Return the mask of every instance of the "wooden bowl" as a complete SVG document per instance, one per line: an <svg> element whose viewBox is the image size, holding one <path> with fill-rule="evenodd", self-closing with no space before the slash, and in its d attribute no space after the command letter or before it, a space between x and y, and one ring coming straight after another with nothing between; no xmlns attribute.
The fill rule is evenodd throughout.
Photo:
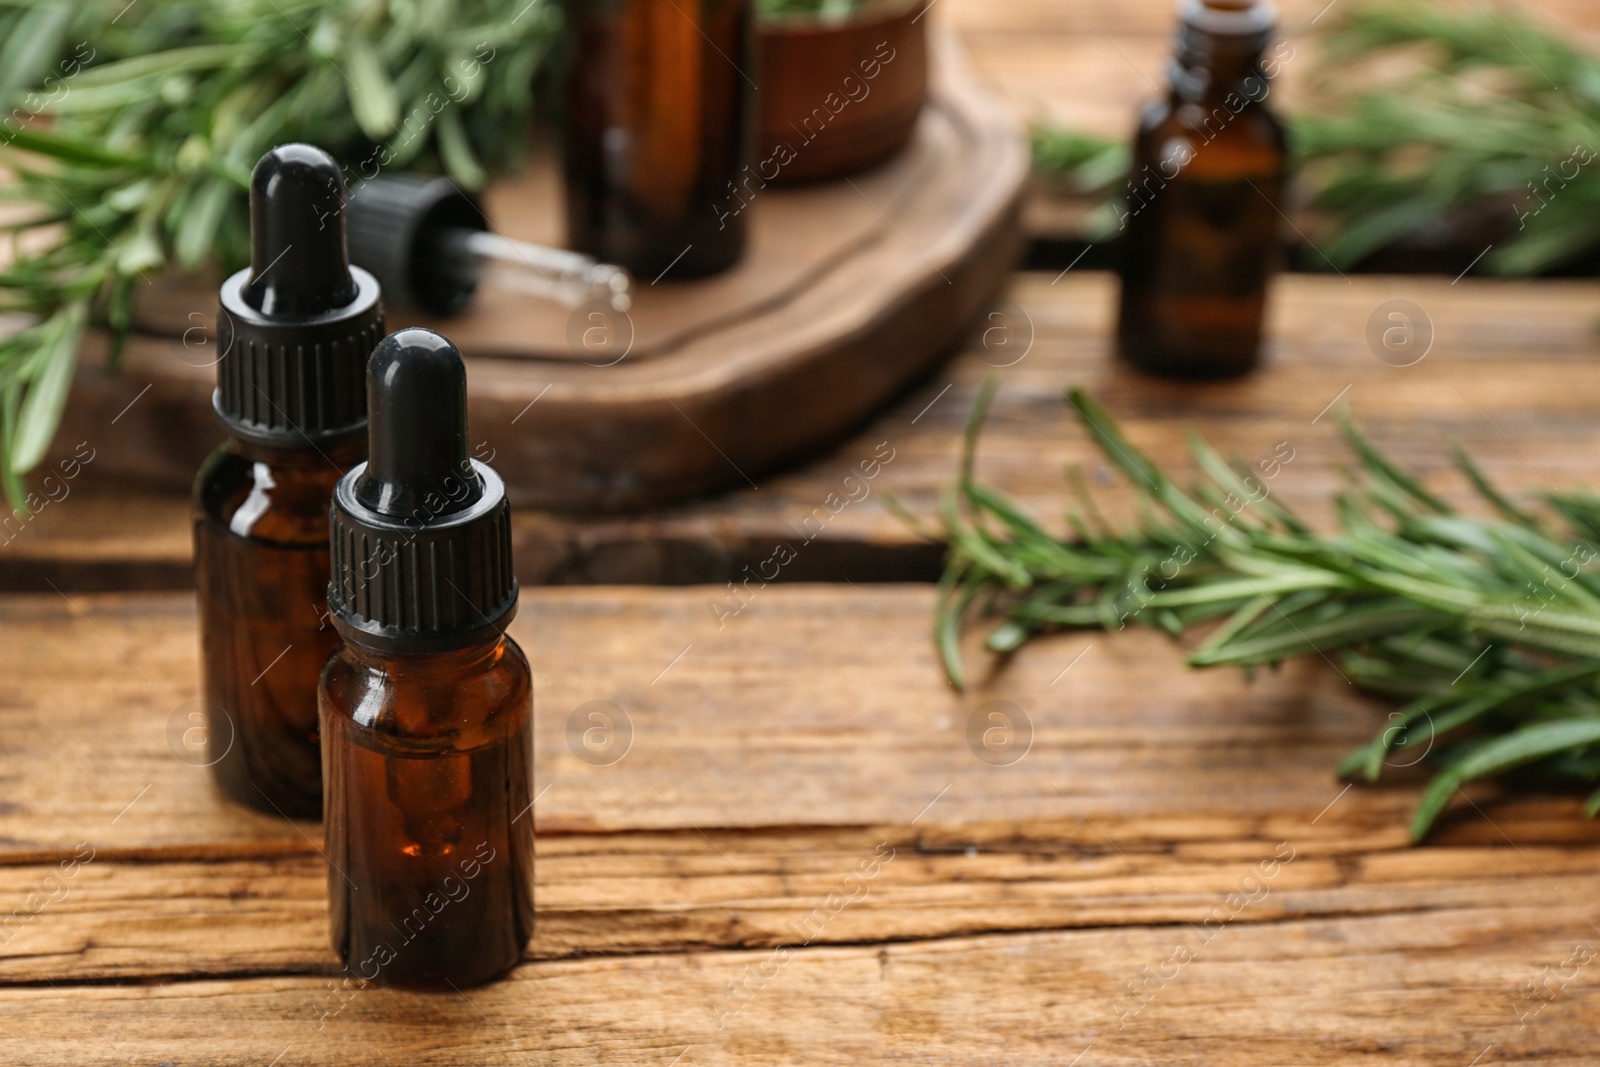
<svg viewBox="0 0 1600 1067"><path fill-rule="evenodd" d="M840 22L798 17L762 23L759 32L760 66L759 121L756 161L751 167L762 182L788 184L841 177L881 163L899 151L910 138L927 95L928 53L923 4L883 0Z"/></svg>

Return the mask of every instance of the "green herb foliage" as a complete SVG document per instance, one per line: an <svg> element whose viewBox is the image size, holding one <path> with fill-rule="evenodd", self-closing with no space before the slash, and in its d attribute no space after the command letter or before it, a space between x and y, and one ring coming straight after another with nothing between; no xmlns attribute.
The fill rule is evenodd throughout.
<svg viewBox="0 0 1600 1067"><path fill-rule="evenodd" d="M516 159L532 108L532 83L559 29L554 0L135 0L0 0L0 163L15 179L1 188L19 253L0 273L0 312L26 314L33 324L0 340L0 472L13 502L22 498L21 476L44 456L63 408L84 329L101 321L120 339L131 326L134 296L152 277L169 267L235 269L248 261L247 182L256 158L276 144L301 140L328 148L345 163L351 184L388 168L438 169L471 188Z"/></svg>
<svg viewBox="0 0 1600 1067"><path fill-rule="evenodd" d="M1311 87L1314 106L1291 118L1291 143L1301 186L1318 226L1318 248L1336 268L1348 268L1395 241L1433 232L1477 211L1501 218L1507 234L1483 260L1483 268L1502 275L1540 274L1600 251L1600 61L1529 18L1482 4L1451 8L1419 0L1356 4L1329 17L1317 33L1318 69ZM1046 125L1034 134L1035 169L1049 182L1082 195L1120 197L1130 154L1125 144ZM1085 237L1104 241L1115 234L1119 212L1107 206L1090 218Z"/></svg>
<svg viewBox="0 0 1600 1067"><path fill-rule="evenodd" d="M1080 506L1067 518L1071 537L1058 537L972 475L976 442L994 389L984 388L969 423L960 479L943 497L943 538L949 548L935 625L937 643L952 682L965 685L960 633L980 619L998 620L986 640L990 651L1010 654L1043 630L1148 625L1176 636L1208 623L1210 631L1188 657L1191 665L1256 667L1304 656L1322 657L1355 685L1405 702L1380 735L1345 759L1338 772L1375 781L1386 766L1426 762L1438 769L1410 829L1419 841L1464 782L1526 767L1542 781L1600 783L1600 566L1600 498L1586 492L1546 493L1538 513L1510 502L1459 452L1455 459L1495 517L1472 517L1451 508L1385 457L1345 418L1344 433L1359 458L1364 477L1337 500L1340 531L1328 537L1311 529L1272 495L1260 471L1225 460L1196 435L1190 445L1205 480L1182 490L1131 444L1102 409L1077 389L1068 402L1103 454L1138 490L1143 519L1130 529L1111 528L1075 477ZM1600 808L1597 790L1587 808Z"/></svg>
<svg viewBox="0 0 1600 1067"><path fill-rule="evenodd" d="M757 0L757 11L762 18L771 20L798 17L820 18L824 20L843 20L868 5L873 0Z"/></svg>
<svg viewBox="0 0 1600 1067"><path fill-rule="evenodd" d="M1128 144L1078 132L1058 126L1042 125L1034 128L1031 136L1034 171L1046 184L1063 193L1101 201L1082 223L1081 234L1085 240L1098 243L1114 238L1119 232L1125 199L1124 193L1132 158Z"/></svg>
<svg viewBox="0 0 1600 1067"><path fill-rule="evenodd" d="M1534 274L1556 267L1600 246L1600 60L1577 49L1556 31L1500 8L1455 9L1410 0L1365 4L1334 25L1322 42L1320 99L1294 123L1294 144L1317 211L1327 216L1333 238L1321 246L1335 264L1350 265L1404 236L1445 225L1458 213L1475 207L1504 212L1510 235L1484 258L1489 271L1505 274ZM1402 52L1414 62L1388 63Z"/></svg>

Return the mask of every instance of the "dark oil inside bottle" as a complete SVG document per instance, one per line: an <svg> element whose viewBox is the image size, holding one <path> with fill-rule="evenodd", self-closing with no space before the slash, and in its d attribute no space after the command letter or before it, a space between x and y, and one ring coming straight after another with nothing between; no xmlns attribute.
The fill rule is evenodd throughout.
<svg viewBox="0 0 1600 1067"><path fill-rule="evenodd" d="M745 170L753 131L754 24L751 0L569 0L566 6L569 30L565 146L566 211L570 246L652 280L666 272L668 280L703 276L729 267L740 257L746 240L747 206L760 191Z"/></svg>
<svg viewBox="0 0 1600 1067"><path fill-rule="evenodd" d="M209 456L196 482L194 516L203 699L208 711L207 746L214 779L226 794L238 802L293 818L319 819L323 808L316 696L317 680L328 655L341 643L327 612L328 541L327 506L335 482L366 451L363 433L344 442L305 450L274 449L232 442Z"/></svg>
<svg viewBox="0 0 1600 1067"><path fill-rule="evenodd" d="M513 642L503 638L490 647L443 654L381 655L347 646L328 662L323 679L323 702L327 851L332 940L352 977L379 984L426 987L465 986L489 980L516 965L533 930L532 691L527 662Z"/></svg>
<svg viewBox="0 0 1600 1067"><path fill-rule="evenodd" d="M1118 335L1120 353L1140 369L1172 377L1219 378L1244 374L1258 365L1268 283L1278 263L1287 153L1283 127L1264 105L1272 84L1261 62L1260 48L1186 27L1169 97L1145 109L1135 141L1128 191ZM1239 13L1252 5L1209 3L1203 6Z"/></svg>

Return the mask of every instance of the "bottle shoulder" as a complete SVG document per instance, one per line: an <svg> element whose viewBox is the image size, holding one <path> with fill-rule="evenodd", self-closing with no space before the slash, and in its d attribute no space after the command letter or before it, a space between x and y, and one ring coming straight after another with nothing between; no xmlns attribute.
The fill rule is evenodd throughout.
<svg viewBox="0 0 1600 1067"><path fill-rule="evenodd" d="M1190 101L1173 94L1148 102L1141 110L1136 137L1141 140L1155 137L1196 136L1203 141L1252 141L1285 145L1287 138L1286 128L1265 99L1250 99L1237 90L1216 97Z"/></svg>
<svg viewBox="0 0 1600 1067"><path fill-rule="evenodd" d="M467 750L498 741L521 729L531 718L533 689L530 665L520 647L507 636L486 649L436 655L378 655L343 644L330 656L323 669L320 690L325 715L344 718L357 735L366 737L376 747L417 747Z"/></svg>
<svg viewBox="0 0 1600 1067"><path fill-rule="evenodd" d="M1135 176L1148 168L1169 181L1182 174L1196 180L1256 179L1280 176L1287 168L1287 135L1283 123L1263 104L1245 100L1193 102L1173 96L1152 103L1143 110L1135 139L1133 169Z"/></svg>
<svg viewBox="0 0 1600 1067"><path fill-rule="evenodd" d="M246 452L231 442L218 448L203 462L194 484L192 498L195 515L236 536L261 542L299 546L326 545L329 530L328 511L333 489L347 468L336 460L313 454L309 456L276 456L268 452Z"/></svg>

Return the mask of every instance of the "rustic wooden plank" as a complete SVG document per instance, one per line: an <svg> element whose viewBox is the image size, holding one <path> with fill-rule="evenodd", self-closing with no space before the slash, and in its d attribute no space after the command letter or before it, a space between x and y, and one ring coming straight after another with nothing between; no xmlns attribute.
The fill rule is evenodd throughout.
<svg viewBox="0 0 1600 1067"><path fill-rule="evenodd" d="M1270 455L1278 442L1289 441L1296 457L1273 488L1285 500L1323 522L1349 456L1325 407L1340 396L1369 432L1401 462L1421 467L1433 488L1457 500L1467 499L1467 486L1449 469L1449 443L1457 440L1511 486L1576 485L1592 478L1590 458L1600 447L1600 286L1595 283L1285 276L1275 284L1268 366L1243 381L1202 385L1164 382L1137 375L1109 357L1116 281L1105 274L1018 275L992 318L954 361L851 440L811 464L758 480L758 488L643 517L584 521L519 511L517 560L524 583L565 582L684 583L733 580L770 558L780 540L796 548L795 559L778 570L779 580L903 580L932 578L940 558L884 506L890 493L923 517L936 514L938 491L953 478L963 422L984 376L998 374L1002 385L984 441L979 473L1051 522L1066 505L1064 466L1084 462L1112 498L1121 492L1061 403L1065 385L1082 384L1124 420L1131 439L1184 469L1183 434L1192 426L1251 461ZM97 490L92 462L66 499L47 506L8 541L0 540L0 588L99 588L183 582L189 557L186 503L176 496L130 495L123 484ZM1389 366L1374 355L1366 334L1374 313L1391 300L1410 300L1428 314L1436 335L1432 351L1414 367ZM874 479L860 475L881 457Z"/></svg>
<svg viewBox="0 0 1600 1067"><path fill-rule="evenodd" d="M992 687L958 699L903 638L927 623L928 589L767 589L720 632L702 613L707 590L536 590L516 625L539 666L540 922L533 953L567 960L534 963L466 1000L340 988L326 948L316 832L227 807L165 749L166 696L192 671L192 613L183 595L5 597L5 622L36 641L0 650L0 670L14 683L4 707L5 855L0 898L24 907L81 839L97 854L0 949L8 1027L0 1046L33 1062L97 1062L111 1056L179 1062L455 1062L620 1060L669 1063L692 1043L706 1062L888 1059L979 1062L1005 1033L1006 1062L1064 1062L1060 1042L1096 1043L1102 1062L1321 1063L1298 1042L1303 1031L1333 1063L1382 1054L1417 1063L1467 1062L1488 1043L1558 1061L1593 1029L1591 987L1574 979L1526 1032L1514 1026L1526 994L1583 941L1597 879L1596 827L1576 818L1576 799L1497 805L1452 822L1445 847L1411 850L1401 844L1409 788L1341 790L1326 774L1334 755L1382 719L1313 668L1246 682L1233 672L1186 677L1153 634L1102 639L1063 677L1083 638L1057 637L1025 651ZM1032 750L1010 768L978 763L948 718L1000 693L1026 707L1038 728ZM634 749L610 768L579 763L562 739L568 707L595 697L597 681L634 716ZM1207 920L1226 929L1123 1026L1126 990ZM797 937L796 922L812 942L718 1031L727 990ZM897 848L860 900L817 922L817 911L882 840ZM1295 858L1263 871L1285 841ZM66 684L51 660L78 667ZM1229 893L1261 898L1232 909Z"/></svg>
<svg viewBox="0 0 1600 1067"><path fill-rule="evenodd" d="M1444 908L1426 915L1257 924L1220 923L1206 939L1190 925L1043 933L858 947L695 954L526 964L501 983L460 993L422 994L342 987L325 977L236 978L143 985L45 986L0 990L8 1025L0 1036L0 1056L31 1063L145 1062L227 1064L591 1064L992 1063L1108 1065L1400 1064L1457 1067L1473 1062L1588 1064L1600 998L1591 970L1597 939L1586 904L1560 907ZM1548 984L1547 1001L1526 999ZM1173 965L1180 946L1191 958Z"/></svg>
<svg viewBox="0 0 1600 1067"><path fill-rule="evenodd" d="M1115 499L1122 489L1064 406L1063 389L1080 384L1122 420L1131 439L1180 472L1189 467L1184 440L1189 429L1199 429L1220 449L1256 463L1287 441L1296 456L1271 488L1285 501L1325 525L1331 516L1331 497L1351 459L1327 406L1339 398L1379 443L1450 499L1467 501L1469 489L1450 467L1450 444L1459 440L1492 475L1513 486L1577 485L1590 480L1600 420L1600 336L1594 321L1600 286L1590 282L1459 282L1438 279L1281 277L1273 295L1267 368L1235 382L1200 384L1163 381L1143 376L1112 359L1110 338L1116 283L1110 276L1068 274L1058 280L1037 273L1018 277L986 350L981 334L962 358L836 453L760 487L662 517L663 528L679 538L696 529L712 536L794 541L796 523L844 494L845 478L882 443L895 451L863 502L844 505L823 527L827 538L916 543L884 502L890 493L921 517L936 514L938 492L954 478L964 422L981 381L993 374L1002 382L980 453L979 475L1058 527L1067 499L1065 466L1083 463L1100 491ZM1431 354L1412 367L1391 366L1375 357L1366 334L1376 312L1394 299L1411 301L1427 313L1437 334ZM1017 363L1018 350L1000 348L1005 328L1028 353Z"/></svg>
<svg viewBox="0 0 1600 1067"><path fill-rule="evenodd" d="M1045 641L967 694L954 692L934 667L928 630L933 594L927 587L790 587L761 590L739 616L713 616L715 589L530 591L514 629L536 665L538 781L551 789L537 810L540 827L552 831L598 831L685 826L857 825L907 822L942 792L937 817L961 822L1060 815L1069 808L1057 785L1088 813L1182 813L1198 802L1244 814L1320 809L1336 790L1328 768L1382 723L1374 708L1306 663L1248 683L1236 671L1193 674L1181 669L1179 648L1142 631L1117 640L1071 635ZM5 764L10 810L0 813L0 832L13 849L54 848L83 838L123 849L286 836L275 816L245 817L215 800L205 774L180 762L166 734L195 696L193 607L183 594L91 597L12 597L0 602L7 624L31 631L35 640L0 650L0 668L12 682ZM964 740L969 717L999 695L1016 703L1034 721L1034 748L1016 766L1000 770L980 762ZM633 723L633 747L614 765L597 767L581 761L567 743L568 717L592 699L613 702ZM1257 775L1269 748L1274 770Z"/></svg>
<svg viewBox="0 0 1600 1067"><path fill-rule="evenodd" d="M935 668L929 630L934 592L926 586L797 586L750 589L743 611L725 588L528 590L513 631L536 665L536 779L547 792L536 809L537 825L547 832L606 832L629 829L906 824L939 796L922 824L1063 817L1075 804L1090 817L1223 810L1239 816L1319 811L1337 791L1329 768L1382 724L1376 708L1305 663L1248 683L1237 672L1187 673L1178 648L1151 633L1130 633L1119 640L1071 634L1041 643L966 694L954 692ZM0 621L32 639L0 645L0 672L10 683L4 715L0 841L7 851L61 850L80 840L118 850L238 844L297 837L280 819L220 804L204 771L182 763L169 745L168 728L182 732L197 694L193 603L185 594L40 595L0 598ZM978 760L965 740L969 718L997 697L1014 701L1034 723L1033 747L1017 765L1000 769ZM566 737L571 716L594 699L613 702L612 717L632 722L633 744L615 764L599 767L580 759Z"/></svg>
<svg viewBox="0 0 1600 1067"><path fill-rule="evenodd" d="M1236 914L1229 922L1264 923L1316 918L1410 914L1504 905L1567 907L1600 891L1600 859L1594 849L1486 841L1413 849L1399 841L1393 823L1263 824L1212 816L1204 840L1141 842L1127 823L1066 821L935 829L927 835L905 826L547 836L538 839L536 931L528 956L535 960L741 948L910 941L979 934L1207 922L1259 860L1286 840L1295 857L1267 882L1272 891ZM268 858L136 861L111 849L80 849L55 862L0 865L0 984L169 980L245 974L325 974L339 971L328 941L325 867L309 844L300 853ZM1535 835L1534 822L1558 817L1548 810L1509 820L1497 809L1496 824L1519 839ZM860 863L882 859L871 879L859 878ZM849 899L834 912L825 905L831 893Z"/></svg>
<svg viewBox="0 0 1600 1067"><path fill-rule="evenodd" d="M9 591L73 590L194 588L190 501L185 494L138 491L89 474L93 463L80 477L64 483L55 471L49 486L54 498L38 493L38 510L24 520L13 514L0 535L0 588Z"/></svg>
<svg viewBox="0 0 1600 1067"><path fill-rule="evenodd" d="M194 585L190 503L186 494L153 491L86 477L25 521L14 518L9 538L0 533L0 591L9 592L192 589ZM682 516L576 521L527 510L513 511L514 560L523 585L608 583L680 585L730 580L771 556L773 545L770 523L743 530L733 524L697 522L695 508ZM824 531L781 573L782 581L925 581L937 574L943 551L910 538L907 533L868 541Z"/></svg>

